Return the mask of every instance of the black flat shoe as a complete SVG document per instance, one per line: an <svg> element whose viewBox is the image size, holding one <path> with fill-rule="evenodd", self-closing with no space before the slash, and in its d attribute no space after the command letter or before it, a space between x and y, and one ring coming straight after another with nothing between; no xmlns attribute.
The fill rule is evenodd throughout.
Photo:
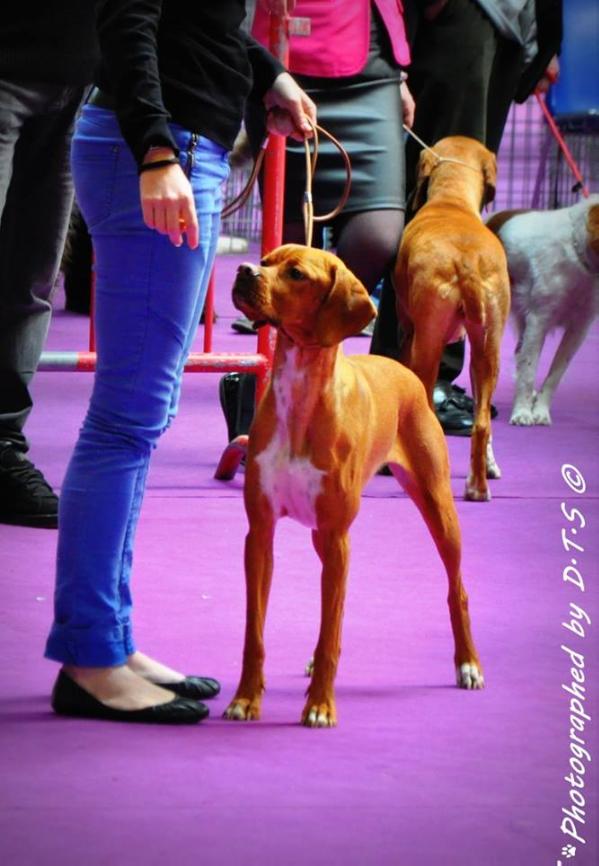
<svg viewBox="0 0 599 866"><path fill-rule="evenodd" d="M199 722L209 714L209 709L202 704L185 698L177 697L168 702L139 710L120 710L109 707L99 701L81 687L61 670L53 689L51 703L54 712L59 715L115 721L161 724L190 724Z"/></svg>
<svg viewBox="0 0 599 866"><path fill-rule="evenodd" d="M474 402L464 389L449 382L438 380L435 384L433 395L433 401L435 413L446 435L459 436L471 436L474 423ZM491 408L491 418L495 418L498 413L496 408L492 403Z"/></svg>
<svg viewBox="0 0 599 866"><path fill-rule="evenodd" d="M221 687L219 682L215 679L207 677L188 676L184 680L173 683L154 683L162 688L167 689L184 698L195 700L200 700L214 698L219 694Z"/></svg>

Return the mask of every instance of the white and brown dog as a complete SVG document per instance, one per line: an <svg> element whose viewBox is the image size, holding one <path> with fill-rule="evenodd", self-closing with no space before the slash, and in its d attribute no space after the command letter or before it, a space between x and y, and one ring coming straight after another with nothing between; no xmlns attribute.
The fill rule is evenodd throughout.
<svg viewBox="0 0 599 866"><path fill-rule="evenodd" d="M312 529L312 541L322 564L322 615L312 677L301 719L310 728L336 725L334 682L340 650L342 615L349 561L349 528L357 514L364 483L386 462L423 515L445 566L449 582L449 607L454 639L457 682L463 688L482 688L482 668L471 636L467 600L460 573L461 544L458 520L451 492L447 450L444 435L417 377L396 361L371 355L345 357L339 343L345 338L360 331L374 316L376 311L364 287L335 255L297 245L285 245L271 252L258 267L248 264L240 266L233 290L234 304L255 323L271 323L278 331L271 382L259 406L249 437L244 493L249 525L245 548L247 615L243 667L239 687L225 714L229 719L259 719L264 685L264 625L273 567L273 539L276 520L286 515Z"/></svg>
<svg viewBox="0 0 599 866"><path fill-rule="evenodd" d="M582 343L592 322L599 312L599 195L594 195L572 206L551 211L501 212L493 215L486 225L498 235L506 251L511 287L511 309L518 336L516 352L516 390L510 422L515 425L547 425L551 423L551 404L554 393L570 362ZM546 337L555 328L563 328L563 334L547 375L539 390L535 391L535 380L540 356Z"/></svg>

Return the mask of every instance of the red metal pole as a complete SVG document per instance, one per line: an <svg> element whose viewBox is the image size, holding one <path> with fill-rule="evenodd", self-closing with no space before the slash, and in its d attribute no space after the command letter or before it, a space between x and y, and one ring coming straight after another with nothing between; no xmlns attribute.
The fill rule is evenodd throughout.
<svg viewBox="0 0 599 866"><path fill-rule="evenodd" d="M94 322L95 316L95 298L96 276L95 256L92 249L92 256L90 278L90 307L89 330L89 353L95 353L96 349L95 332Z"/></svg>
<svg viewBox="0 0 599 866"><path fill-rule="evenodd" d="M262 253L263 256L281 244L283 236L283 212L285 169L285 140L282 136L270 135L264 161ZM270 15L269 46L271 53L287 67L289 50L289 15ZM259 328L257 351L268 358L269 362L268 370L258 376L255 401L259 401L266 387L274 350L275 332L269 327Z"/></svg>
<svg viewBox="0 0 599 866"><path fill-rule="evenodd" d="M214 315L215 270L214 266L209 281L204 308L204 330L203 349L204 353L212 352L213 329Z"/></svg>

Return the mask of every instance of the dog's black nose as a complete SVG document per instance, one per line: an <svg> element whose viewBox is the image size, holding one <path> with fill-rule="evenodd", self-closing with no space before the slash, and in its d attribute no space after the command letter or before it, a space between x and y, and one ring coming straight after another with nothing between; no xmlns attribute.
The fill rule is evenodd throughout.
<svg viewBox="0 0 599 866"><path fill-rule="evenodd" d="M238 276L249 277L257 276L258 271L254 265L247 263L243 263L239 265L237 273L238 273Z"/></svg>

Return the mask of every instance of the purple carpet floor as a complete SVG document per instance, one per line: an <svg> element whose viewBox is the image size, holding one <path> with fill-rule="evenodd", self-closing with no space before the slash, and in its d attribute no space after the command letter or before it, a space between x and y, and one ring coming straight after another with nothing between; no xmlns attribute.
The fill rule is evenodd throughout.
<svg viewBox="0 0 599 866"><path fill-rule="evenodd" d="M569 371L556 398L552 428L517 429L507 424L513 387L513 335L506 334L493 440L504 478L492 483L493 501L487 505L462 501L470 441L450 438L452 480L463 531L465 583L469 592L474 632L485 669L487 689L474 693L455 689L444 573L418 513L391 477L376 477L368 486L352 533L353 553L337 689L339 725L335 730L308 730L298 724L306 686L303 668L316 640L319 612L319 571L306 528L281 520L277 533L275 575L267 627L267 689L260 723L231 723L220 718L238 680L244 621L242 474L228 484L212 479L226 436L214 374L187 374L180 415L156 452L138 535L134 576L136 635L140 649L188 672L215 675L223 681L223 692L211 705L211 718L197 727L175 729L59 719L52 715L47 698L57 667L41 658L51 613L56 532L0 526L2 696L0 700L0 862L9 866L151 866L194 863L218 866L555 866L560 862L586 866L597 863L599 548L599 330L595 326ZM59 489L92 384L89 373L39 373L34 382L35 407L28 426L32 457ZM254 351L255 339L234 334L229 293L237 258L218 258L216 349ZM47 348L85 349L87 319L62 312L60 296ZM366 352L366 339L348 340L348 351Z"/></svg>

